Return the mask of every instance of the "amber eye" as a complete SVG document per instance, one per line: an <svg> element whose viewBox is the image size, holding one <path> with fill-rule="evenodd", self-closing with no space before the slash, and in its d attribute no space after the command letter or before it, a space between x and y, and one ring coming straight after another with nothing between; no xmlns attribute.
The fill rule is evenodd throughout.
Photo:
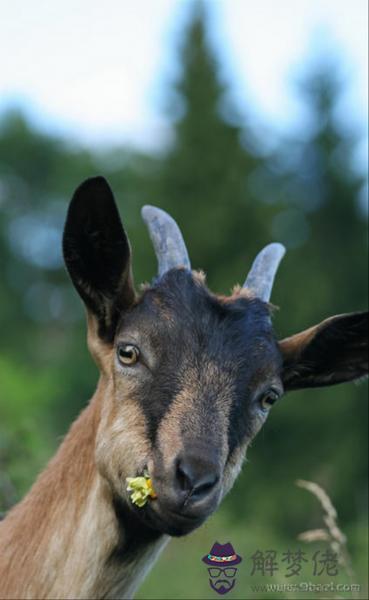
<svg viewBox="0 0 369 600"><path fill-rule="evenodd" d="M129 366L135 365L139 358L139 351L137 347L131 344L120 344L117 351L119 362L124 365Z"/></svg>
<svg viewBox="0 0 369 600"><path fill-rule="evenodd" d="M261 408L265 411L268 411L279 398L280 397L280 393L277 389L273 388L271 388L261 396L260 401Z"/></svg>

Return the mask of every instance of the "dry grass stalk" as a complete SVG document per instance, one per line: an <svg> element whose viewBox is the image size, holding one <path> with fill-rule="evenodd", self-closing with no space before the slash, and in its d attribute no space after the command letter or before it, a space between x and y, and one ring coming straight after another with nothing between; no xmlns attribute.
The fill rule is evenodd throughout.
<svg viewBox="0 0 369 600"><path fill-rule="evenodd" d="M297 480L296 485L301 488L306 489L316 497L320 503L324 511L323 518L326 527L321 529L309 530L299 534L298 539L309 543L319 541L324 541L328 542L332 551L337 554L339 564L342 565L350 579L352 583L355 575L351 565L351 559L347 547L347 538L340 529L337 523L337 512L330 498L323 488L317 484L313 482L302 480Z"/></svg>

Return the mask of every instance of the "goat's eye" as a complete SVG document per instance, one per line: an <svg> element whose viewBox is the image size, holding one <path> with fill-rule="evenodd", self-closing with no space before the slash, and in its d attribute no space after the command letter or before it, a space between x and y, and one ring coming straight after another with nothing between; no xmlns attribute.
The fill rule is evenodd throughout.
<svg viewBox="0 0 369 600"><path fill-rule="evenodd" d="M260 399L260 403L261 407L264 411L268 411L279 398L280 397L280 393L277 389L273 388L271 388L263 394Z"/></svg>
<svg viewBox="0 0 369 600"><path fill-rule="evenodd" d="M135 365L139 358L139 351L137 347L131 344L120 344L117 351L119 362L124 365L129 366Z"/></svg>

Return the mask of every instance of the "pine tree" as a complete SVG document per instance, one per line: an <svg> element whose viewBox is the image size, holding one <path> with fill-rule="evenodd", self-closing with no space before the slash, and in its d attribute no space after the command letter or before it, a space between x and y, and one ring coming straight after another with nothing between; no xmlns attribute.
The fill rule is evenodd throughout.
<svg viewBox="0 0 369 600"><path fill-rule="evenodd" d="M173 214L180 224L187 241L193 266L204 268L209 274L210 283L226 291L238 280L244 277L252 255L267 240L263 221L263 207L252 203L248 189L248 178L259 163L259 159L248 151L241 143L241 137L245 135L243 126L245 122L232 107L229 98L229 91L219 75L219 66L208 38L206 13L202 2L195 2L179 53L180 74L171 93L172 102L171 109L177 117L173 119L174 140L161 163L158 173L158 198L161 205Z"/></svg>

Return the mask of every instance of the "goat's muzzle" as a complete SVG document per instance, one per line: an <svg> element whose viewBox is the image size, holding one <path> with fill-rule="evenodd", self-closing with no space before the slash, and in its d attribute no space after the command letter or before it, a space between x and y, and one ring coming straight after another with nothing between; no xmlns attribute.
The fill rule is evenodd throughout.
<svg viewBox="0 0 369 600"><path fill-rule="evenodd" d="M150 503L150 509L161 522L162 530L171 535L185 535L200 525L217 507L220 499L220 484L221 470L217 454L198 450L194 446L191 450L183 451L176 456L169 469L165 470L158 465L154 465L153 480L157 498L154 502Z"/></svg>

